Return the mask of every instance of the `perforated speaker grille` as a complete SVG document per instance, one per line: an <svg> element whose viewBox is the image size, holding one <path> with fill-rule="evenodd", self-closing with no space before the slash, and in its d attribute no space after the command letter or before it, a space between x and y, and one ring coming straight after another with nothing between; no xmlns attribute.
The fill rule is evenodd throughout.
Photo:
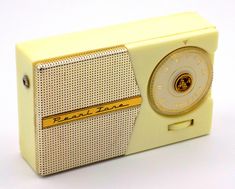
<svg viewBox="0 0 235 189"><path fill-rule="evenodd" d="M126 47L115 47L115 48L71 56L70 57L44 61L35 65L34 73L35 93L36 131L36 147L37 171L42 175L46 175L72 168L107 159L125 154L134 123L140 107L136 106L80 120L70 122L45 129L42 126L42 120L44 117L61 113L87 107L135 96L141 95L137 85L129 56Z"/></svg>

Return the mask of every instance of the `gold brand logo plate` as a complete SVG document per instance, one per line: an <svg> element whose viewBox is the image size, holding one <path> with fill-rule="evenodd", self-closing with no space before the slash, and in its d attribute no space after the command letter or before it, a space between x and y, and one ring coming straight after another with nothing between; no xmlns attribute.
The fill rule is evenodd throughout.
<svg viewBox="0 0 235 189"><path fill-rule="evenodd" d="M141 96L135 96L133 97L127 98L116 101L111 102L97 105L86 108L84 108L67 112L50 116L42 118L42 124L43 128L47 128L58 125L67 123L73 121L75 121L93 116L97 116L98 115L112 112L131 107L136 106L141 104Z"/></svg>

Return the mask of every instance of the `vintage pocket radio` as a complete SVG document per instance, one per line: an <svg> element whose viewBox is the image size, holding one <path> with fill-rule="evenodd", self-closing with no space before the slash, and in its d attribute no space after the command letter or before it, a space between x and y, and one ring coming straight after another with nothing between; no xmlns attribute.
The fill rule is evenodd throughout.
<svg viewBox="0 0 235 189"><path fill-rule="evenodd" d="M218 33L215 27L196 13L183 13L164 17L151 19L93 30L20 43L16 47L19 113L20 146L23 157L39 175L47 175L119 156L123 156L204 135L210 133L212 114L212 102L210 89L212 80L213 57L217 46Z"/></svg>

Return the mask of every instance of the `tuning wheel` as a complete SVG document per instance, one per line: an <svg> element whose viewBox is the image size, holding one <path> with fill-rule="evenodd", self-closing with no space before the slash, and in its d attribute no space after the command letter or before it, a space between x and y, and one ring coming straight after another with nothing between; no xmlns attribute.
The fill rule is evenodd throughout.
<svg viewBox="0 0 235 189"><path fill-rule="evenodd" d="M185 47L176 50L172 52L162 59L158 64L154 70L150 78L149 82L149 86L148 90L149 100L152 107L156 112L166 115L177 115L185 113L190 111L198 105L206 95L209 90L211 85L213 72L212 70L212 66L209 54L205 51L199 48L193 47Z"/></svg>

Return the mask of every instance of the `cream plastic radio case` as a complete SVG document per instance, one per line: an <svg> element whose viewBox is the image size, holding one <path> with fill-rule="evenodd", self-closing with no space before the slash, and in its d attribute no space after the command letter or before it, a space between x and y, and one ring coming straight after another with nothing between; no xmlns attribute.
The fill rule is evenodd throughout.
<svg viewBox="0 0 235 189"><path fill-rule="evenodd" d="M213 58L217 45L218 34L216 28L207 21L195 13L183 13L165 17L149 19L141 21L82 32L30 41L17 44L16 49L19 113L20 146L23 157L38 174L47 175L119 156L123 156L204 135L210 133L212 114L212 100L210 91L212 79Z"/></svg>

